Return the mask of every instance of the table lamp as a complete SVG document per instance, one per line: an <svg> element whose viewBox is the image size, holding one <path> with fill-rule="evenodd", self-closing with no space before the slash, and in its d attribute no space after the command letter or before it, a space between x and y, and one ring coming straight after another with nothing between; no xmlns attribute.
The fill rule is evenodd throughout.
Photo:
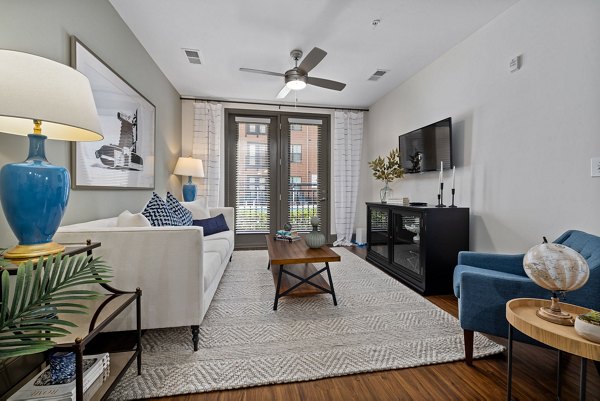
<svg viewBox="0 0 600 401"><path fill-rule="evenodd" d="M179 157L175 167L174 174L184 176L188 176L188 182L183 185L183 199L187 202L195 200L196 196L196 186L192 181L192 177L204 177L203 163L202 160L190 157Z"/></svg>
<svg viewBox="0 0 600 401"><path fill-rule="evenodd" d="M27 259L62 252L65 247L52 241L53 236L61 222L69 198L70 177L66 167L50 165L45 156L45 139L52 139L74 141L93 141L102 139L101 127L89 81L84 75L69 66L37 56L20 52L0 49L0 133L29 136L29 154L26 161L4 165L0 172L0 198L4 214L18 241L18 245L6 251L3 256L10 259Z"/></svg>

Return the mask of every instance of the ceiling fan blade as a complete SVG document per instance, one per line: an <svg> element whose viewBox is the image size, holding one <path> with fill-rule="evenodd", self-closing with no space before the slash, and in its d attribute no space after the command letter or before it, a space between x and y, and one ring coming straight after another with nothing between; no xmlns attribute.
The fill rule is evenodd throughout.
<svg viewBox="0 0 600 401"><path fill-rule="evenodd" d="M277 99L281 99L285 98L290 92L292 90L285 85L283 87L277 95L276 97Z"/></svg>
<svg viewBox="0 0 600 401"><path fill-rule="evenodd" d="M303 58L301 64L297 67L306 72L310 71L320 63L327 54L328 53L323 50L319 48L315 47Z"/></svg>
<svg viewBox="0 0 600 401"><path fill-rule="evenodd" d="M245 72L255 73L267 75L277 76L284 77L285 75L286 74L274 72L262 70L246 68L241 68L238 70Z"/></svg>
<svg viewBox="0 0 600 401"><path fill-rule="evenodd" d="M313 85L329 89L340 91L344 89L346 85L347 84L336 81L320 78L312 77L308 77L307 79L307 83Z"/></svg>

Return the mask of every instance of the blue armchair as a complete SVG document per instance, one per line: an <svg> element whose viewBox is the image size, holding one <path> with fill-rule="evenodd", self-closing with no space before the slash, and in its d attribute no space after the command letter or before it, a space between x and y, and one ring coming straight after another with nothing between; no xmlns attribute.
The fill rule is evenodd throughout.
<svg viewBox="0 0 600 401"><path fill-rule="evenodd" d="M536 298L549 299L551 294L548 290L541 288L527 277L523 268L523 260L524 254L512 255L491 254L471 252L459 252L458 264L455 268L453 279L454 293L458 299L460 325L464 331L465 353L466 364L471 365L473 352L473 332L477 331L501 337L507 337L508 328L505 316L505 306L507 301L514 298ZM588 262L590 269L589 281L580 289L567 293L565 302L600 310L600 237L580 231L569 230L553 242L563 244L579 252ZM518 341L532 341L517 331L514 338Z"/></svg>

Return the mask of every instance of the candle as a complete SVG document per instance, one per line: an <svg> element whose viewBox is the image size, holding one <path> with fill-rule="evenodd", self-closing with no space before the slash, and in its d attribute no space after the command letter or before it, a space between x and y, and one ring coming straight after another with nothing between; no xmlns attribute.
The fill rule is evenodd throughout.
<svg viewBox="0 0 600 401"><path fill-rule="evenodd" d="M453 166L452 175L452 189L455 189L455 166Z"/></svg>

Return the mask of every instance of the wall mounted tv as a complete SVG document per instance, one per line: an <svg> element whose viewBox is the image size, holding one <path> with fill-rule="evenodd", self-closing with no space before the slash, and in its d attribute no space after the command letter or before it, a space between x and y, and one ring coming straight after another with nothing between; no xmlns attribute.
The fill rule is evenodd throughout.
<svg viewBox="0 0 600 401"><path fill-rule="evenodd" d="M399 146L402 165L406 173L418 173L430 171L440 170L440 165L443 161L445 171L453 166L452 153L452 125L450 117L437 122L399 136Z"/></svg>

